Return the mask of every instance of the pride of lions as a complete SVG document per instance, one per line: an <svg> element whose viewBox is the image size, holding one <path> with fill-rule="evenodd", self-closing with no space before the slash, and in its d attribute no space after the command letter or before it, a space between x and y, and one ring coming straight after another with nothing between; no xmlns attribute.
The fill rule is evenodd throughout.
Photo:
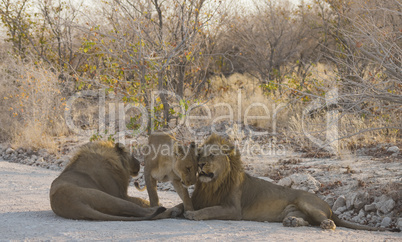
<svg viewBox="0 0 402 242"><path fill-rule="evenodd" d="M330 206L314 194L277 185L267 181L253 177L244 171L239 151L233 143L218 135L212 134L201 147L197 148L193 143L189 145L181 145L168 135L160 133L151 135L149 141L150 152L145 156L145 163L144 174L150 202L140 198L127 196L127 191L131 176L136 176L140 169L140 163L123 145L109 142L95 142L86 144L80 148L61 174L53 182L50 189L50 202L52 210L58 215L65 218L76 219L114 221L133 221L169 218L180 216L192 220L240 220L282 222L284 226L293 227L312 225L318 225L324 229L334 229L338 226L363 230L385 230L385 229L353 224L339 219L331 210ZM162 182L171 181L183 203L169 209L162 207L159 203L156 186L157 181ZM191 198L186 187L196 184Z"/></svg>

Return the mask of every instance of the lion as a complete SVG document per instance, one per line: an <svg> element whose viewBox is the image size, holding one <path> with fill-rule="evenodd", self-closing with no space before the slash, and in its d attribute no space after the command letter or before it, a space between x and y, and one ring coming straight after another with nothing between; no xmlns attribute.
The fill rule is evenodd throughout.
<svg viewBox="0 0 402 242"><path fill-rule="evenodd" d="M187 188L187 187L196 183L197 177L198 163L195 144L193 143L185 147L175 142L169 135L162 133L150 134L148 142L149 151L145 158L145 165L144 172L146 187L149 197L151 207L159 205L159 198L157 192L157 182L165 182L170 181L183 202L185 212L194 210Z"/></svg>
<svg viewBox="0 0 402 242"><path fill-rule="evenodd" d="M218 135L212 134L199 151L199 171L198 180L191 198L195 211L187 211L183 213L185 217L192 220L208 220L212 219L227 220L243 220L277 222L282 222L284 226L294 227L312 225L319 225L324 229L335 229L336 225L353 229L370 230L381 230L383 229L359 225L346 222L339 219L331 210L329 205L314 194L305 191L293 189L277 185L267 181L253 177L244 172L239 151L235 147L234 145Z"/></svg>
<svg viewBox="0 0 402 242"><path fill-rule="evenodd" d="M127 196L127 192L130 176L137 176L140 168L140 162L128 153L125 148L119 144L114 145L110 142L99 141L84 145L78 150L69 163L59 176L52 182L49 195L51 207L55 214L68 219L85 220L124 221L150 220L167 209L161 207L149 208L149 202L140 198Z"/></svg>

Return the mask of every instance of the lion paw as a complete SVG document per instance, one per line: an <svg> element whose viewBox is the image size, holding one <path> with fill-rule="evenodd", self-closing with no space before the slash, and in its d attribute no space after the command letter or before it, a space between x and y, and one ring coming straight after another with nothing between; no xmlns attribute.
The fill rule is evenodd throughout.
<svg viewBox="0 0 402 242"><path fill-rule="evenodd" d="M184 213L184 217L191 220L201 220L195 211L185 211Z"/></svg>
<svg viewBox="0 0 402 242"><path fill-rule="evenodd" d="M295 217L293 216L289 216L283 220L283 226L288 227L293 227L306 226L310 224L302 218Z"/></svg>
<svg viewBox="0 0 402 242"><path fill-rule="evenodd" d="M325 219L327 220L323 220L320 225L321 228L324 229L332 229L332 230L336 228L336 226L333 220L329 219Z"/></svg>
<svg viewBox="0 0 402 242"><path fill-rule="evenodd" d="M172 208L171 209L171 218L175 218L180 216L183 212L183 210L179 208L175 207L174 207Z"/></svg>

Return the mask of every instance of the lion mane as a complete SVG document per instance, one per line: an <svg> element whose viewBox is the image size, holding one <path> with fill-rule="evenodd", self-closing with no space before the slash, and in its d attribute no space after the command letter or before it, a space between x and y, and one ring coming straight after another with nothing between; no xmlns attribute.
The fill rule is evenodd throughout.
<svg viewBox="0 0 402 242"><path fill-rule="evenodd" d="M239 150L231 143L227 140L219 135L213 134L205 141L204 146L205 148L209 145L218 145L220 149L225 148L222 152L226 155L227 159L226 168L223 174L220 175L215 182L205 183L197 181L196 185L198 192L193 193L192 199L195 210L220 204L225 204L229 202L228 199L233 189L244 181L245 174L244 171ZM199 155L206 151L201 149L199 151Z"/></svg>

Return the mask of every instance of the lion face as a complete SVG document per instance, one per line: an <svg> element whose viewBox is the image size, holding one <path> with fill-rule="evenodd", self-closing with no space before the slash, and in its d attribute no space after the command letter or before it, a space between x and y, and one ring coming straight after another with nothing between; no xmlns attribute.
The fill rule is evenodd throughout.
<svg viewBox="0 0 402 242"><path fill-rule="evenodd" d="M130 175L133 176L137 176L140 170L140 162L132 155L130 153L127 149L123 144L117 143L115 146L115 148L119 155L121 160L128 165L127 169L130 171Z"/></svg>
<svg viewBox="0 0 402 242"><path fill-rule="evenodd" d="M175 158L176 160L174 164L174 171L176 175L180 177L182 184L187 187L195 184L197 180L197 169L198 169L196 149L194 143L190 144L192 145L186 147L180 146L175 146Z"/></svg>
<svg viewBox="0 0 402 242"><path fill-rule="evenodd" d="M200 182L206 183L217 180L218 178L222 178L226 176L230 170L230 162L228 157L226 148L219 145L213 144L204 145L200 151L198 166L198 170L199 176L198 178Z"/></svg>
<svg viewBox="0 0 402 242"><path fill-rule="evenodd" d="M140 162L133 156L128 154L129 156L129 158L128 158L131 169L129 170L131 170L131 174L130 175L135 177L136 175L137 177L140 170Z"/></svg>

